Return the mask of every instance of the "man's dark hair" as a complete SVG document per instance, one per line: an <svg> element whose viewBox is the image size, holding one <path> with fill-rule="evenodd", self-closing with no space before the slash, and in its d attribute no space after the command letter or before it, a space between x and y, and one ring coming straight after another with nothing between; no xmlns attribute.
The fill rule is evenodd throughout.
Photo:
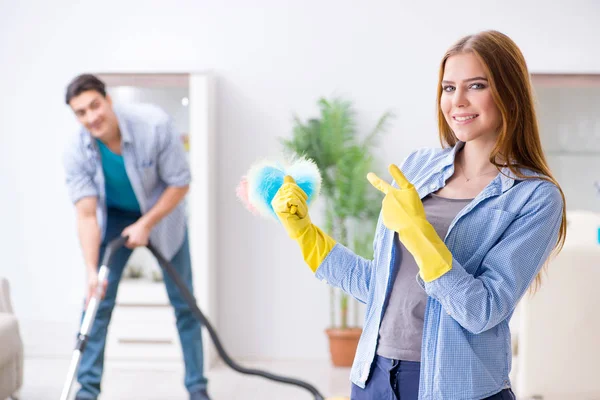
<svg viewBox="0 0 600 400"><path fill-rule="evenodd" d="M86 91L93 90L99 93L104 97L106 97L106 87L104 83L99 79L95 76L91 74L82 74L73 79L69 84L66 91L66 104L69 105L71 99L77 96Z"/></svg>

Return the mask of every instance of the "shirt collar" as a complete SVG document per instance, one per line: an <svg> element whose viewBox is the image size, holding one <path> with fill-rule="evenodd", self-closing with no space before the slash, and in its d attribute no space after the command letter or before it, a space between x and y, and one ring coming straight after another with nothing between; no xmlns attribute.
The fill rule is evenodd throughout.
<svg viewBox="0 0 600 400"><path fill-rule="evenodd" d="M133 139L131 133L129 129L129 124L127 119L125 115L121 109L115 106L114 111L117 117L118 122L122 140L123 143L131 143Z"/></svg>
<svg viewBox="0 0 600 400"><path fill-rule="evenodd" d="M505 192L513 186L515 182L523 180L514 174L507 166L501 168L501 174L492 181L496 185L500 184L500 188L501 192ZM459 140L448 152L442 159L441 164L442 162L443 170L447 167L453 166L457 152L463 148L465 143ZM540 174L527 169L521 169L520 172L525 176L539 176Z"/></svg>

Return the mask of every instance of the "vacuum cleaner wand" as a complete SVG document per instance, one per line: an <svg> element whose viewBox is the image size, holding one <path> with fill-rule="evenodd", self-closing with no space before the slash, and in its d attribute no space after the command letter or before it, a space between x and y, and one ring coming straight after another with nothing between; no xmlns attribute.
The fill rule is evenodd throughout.
<svg viewBox="0 0 600 400"><path fill-rule="evenodd" d="M127 242L127 237L120 237L110 242L107 246L98 274L98 283L95 294L90 299L86 309L79 333L78 333L76 346L73 354L67 376L60 399L63 400L68 400L69 396L79 365L82 354L86 346L89 337L89 333L91 329L102 297L103 283L107 278L109 273L109 262L114 252L123 246Z"/></svg>

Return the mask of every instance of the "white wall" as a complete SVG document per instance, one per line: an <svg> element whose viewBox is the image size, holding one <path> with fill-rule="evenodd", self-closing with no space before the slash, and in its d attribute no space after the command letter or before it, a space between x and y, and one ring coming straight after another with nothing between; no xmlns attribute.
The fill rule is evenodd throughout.
<svg viewBox="0 0 600 400"><path fill-rule="evenodd" d="M437 145L434 116L434 102L437 67L444 50L462 35L490 27L511 35L524 51L532 72L599 72L600 4L593 1L573 0L564 5L511 0L493 2L427 3L370 0L360 2L311 0L290 2L260 0L217 2L173 0L168 7L163 1L125 1L82 2L58 0L0 2L0 184L2 188L0 230L2 254L0 274L8 276L13 286L15 306L29 337L43 335L26 322L40 320L74 323L83 293L83 274L75 231L73 214L64 189L60 152L77 125L63 101L65 86L71 78L82 72L166 72L211 71L217 76L218 179L218 288L219 326L225 345L236 357L325 358L327 346L323 332L328 320L327 289L304 267L296 247L276 224L252 217L235 199L234 188L253 160L279 153L277 137L289 135L293 111L304 117L314 114L317 97L337 93L355 101L362 129L372 126L380 114L389 108L398 114L391 133L381 142L381 163L398 162L415 146Z"/></svg>

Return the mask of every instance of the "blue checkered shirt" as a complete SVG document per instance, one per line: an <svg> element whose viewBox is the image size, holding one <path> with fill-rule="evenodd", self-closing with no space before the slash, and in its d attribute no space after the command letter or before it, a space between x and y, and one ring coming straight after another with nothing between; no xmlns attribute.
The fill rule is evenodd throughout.
<svg viewBox="0 0 600 400"><path fill-rule="evenodd" d="M170 186L180 187L190 184L191 177L186 154L181 140L174 127L172 120L166 113L156 106L143 104L114 107L122 137L122 154L127 174L143 214L149 211L156 203L166 188ZM82 127L64 153L64 162L66 174L66 182L71 200L74 204L82 198L92 196L98 199L97 213L99 225L104 238L106 230L107 213L105 183L99 150L96 143L86 129ZM150 240L167 259L171 259L183 244L186 227L185 205L182 200L175 209L156 224L151 233Z"/></svg>
<svg viewBox="0 0 600 400"><path fill-rule="evenodd" d="M452 270L434 281L425 284L417 275L417 280L428 296L424 319L419 392L419 400L480 400L511 386L509 374L511 368L511 340L509 321L519 300L525 293L556 244L562 218L563 202L558 188L550 182L540 179L532 171L521 171L534 179L519 179L505 168L493 181L454 218L444 239L453 256ZM373 260L362 259L338 242L316 271L316 277L342 289L366 305L364 325L351 372L351 381L361 388L365 387L376 351L379 328L385 310L384 304L393 287L394 233L383 225L380 218L375 235ZM440 189L453 174L455 153L465 144L459 142L456 146L443 149L420 149L410 154L401 166L403 173L415 186L421 198Z"/></svg>

